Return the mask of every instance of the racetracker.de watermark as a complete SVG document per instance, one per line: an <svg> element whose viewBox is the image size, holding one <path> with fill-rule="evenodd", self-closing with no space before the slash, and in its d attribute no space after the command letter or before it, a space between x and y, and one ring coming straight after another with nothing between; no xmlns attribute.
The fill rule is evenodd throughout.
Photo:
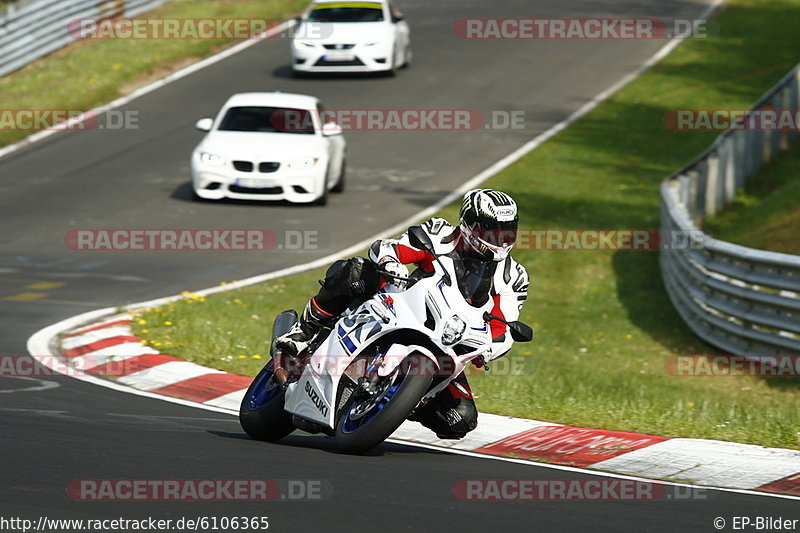
<svg viewBox="0 0 800 533"><path fill-rule="evenodd" d="M610 501L707 500L707 495L704 489L693 487L686 487L646 481L619 479L462 479L453 486L453 493L456 498L466 501Z"/></svg>
<svg viewBox="0 0 800 533"><path fill-rule="evenodd" d="M68 249L78 251L262 251L275 250L300 251L319 250L327 241L327 235L317 230L289 230L279 231L258 229L78 229L70 230L65 234L64 243ZM662 232L657 230L638 230L622 229L604 230L596 229L556 230L474 230L473 233L487 243L498 246L513 241L515 250L552 251L648 251L669 250L674 251L703 249L705 245L704 234L699 230ZM471 245L462 240L456 245L457 249L469 250Z"/></svg>
<svg viewBox="0 0 800 533"><path fill-rule="evenodd" d="M71 377L82 376L89 372L95 375L112 377L126 375L143 370L142 366L135 361L127 358L116 358L112 356L94 355L90 354L67 358L52 356L8 355L0 355L0 377L33 378ZM132 342L138 342L138 340L131 337Z"/></svg>
<svg viewBox="0 0 800 533"><path fill-rule="evenodd" d="M450 355L436 354L437 365L426 357L421 365L412 368L406 363L402 361L409 356L387 354L376 363L376 367L399 368L406 377L420 377L449 378L456 373L457 367ZM368 356L355 362L351 355L315 355L314 368L316 372L335 377L350 376L363 376L370 363ZM490 361L487 366L493 376L520 376L526 374L526 362L524 357L516 356L506 356ZM303 358L285 356L280 358L280 365L289 375L300 376L309 362ZM369 333L357 327L345 334L344 330L331 333L339 336L342 343L346 345ZM480 363L478 359L472 359L473 363L462 370L469 376L481 373L484 363Z"/></svg>
<svg viewBox="0 0 800 533"><path fill-rule="evenodd" d="M292 230L278 231L259 229L77 229L66 232L64 239L65 245L68 249L78 251L266 251L275 250L298 251L309 251L318 250L322 245L323 234L316 230Z"/></svg>
<svg viewBox="0 0 800 533"><path fill-rule="evenodd" d="M109 110L99 114L93 111L61 109L0 109L0 131L43 131L47 130L66 131L105 130L139 130L139 112L134 110Z"/></svg>
<svg viewBox="0 0 800 533"><path fill-rule="evenodd" d="M665 360L665 369L669 375L680 377L719 377L748 376L768 378L787 377L800 377L800 355L752 355L748 356L732 355L672 355Z"/></svg>
<svg viewBox="0 0 800 533"><path fill-rule="evenodd" d="M451 356L440 354L436 356L438 362L435 366L432 361L426 358L422 364L413 368L402 362L408 355L388 355L382 357L376 366L383 367L399 367L406 377L419 377L450 378L456 371L456 366ZM318 355L314 358L321 362L314 364L315 371L333 377L352 376L362 376L370 363L367 358L358 360L354 363L351 355L330 355L322 357ZM493 376L523 376L526 372L526 361L525 357L508 355L483 364L476 359L462 371L470 377L483 372L484 365L488 366ZM280 365L289 375L300 376L306 368L307 360L295 357L280 357ZM367 333L354 330L343 336L341 332L331 333L338 335L344 344L352 342L353 338Z"/></svg>
<svg viewBox="0 0 800 533"><path fill-rule="evenodd" d="M306 40L325 39L333 34L333 26L329 24L307 22L300 27L280 27L281 22L268 19L196 18L172 18L168 19L148 18L82 18L69 21L67 28L69 35L76 40L232 40L301 38Z"/></svg>
<svg viewBox="0 0 800 533"><path fill-rule="evenodd" d="M322 111L318 113L305 110L288 109L272 113L270 117L271 126L281 132L313 132L315 128L315 120L319 125L335 124L343 131L461 131L490 130L518 130L525 129L526 114L525 110L502 110L482 111L474 109L334 109Z"/></svg>
<svg viewBox="0 0 800 533"><path fill-rule="evenodd" d="M705 20L670 20L655 18L461 18L453 24L453 33L460 39L473 40L642 40L665 39L690 36L704 38L716 33L716 27Z"/></svg>
<svg viewBox="0 0 800 533"><path fill-rule="evenodd" d="M705 245L704 234L699 230L663 232L651 229L551 229L547 230L525 229L515 231L496 229L473 230L473 234L491 245L500 246L504 243L514 242L514 250L553 251L624 251L692 250L703 249ZM458 245L469 250L469 244L463 241Z"/></svg>
<svg viewBox="0 0 800 533"><path fill-rule="evenodd" d="M751 110L717 109L672 109L665 114L663 120L667 128L674 131L725 131L730 130L753 131L800 131L800 109L773 109Z"/></svg>
<svg viewBox="0 0 800 533"><path fill-rule="evenodd" d="M324 480L229 479L75 479L66 486L66 493L71 499L79 501L229 501L321 500L327 497L331 491L330 483Z"/></svg>

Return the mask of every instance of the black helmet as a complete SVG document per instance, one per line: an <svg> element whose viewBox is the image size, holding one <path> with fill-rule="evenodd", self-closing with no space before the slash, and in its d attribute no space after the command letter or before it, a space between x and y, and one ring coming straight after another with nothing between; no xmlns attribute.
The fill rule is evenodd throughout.
<svg viewBox="0 0 800 533"><path fill-rule="evenodd" d="M468 247L486 261L503 261L508 255L516 240L518 224L518 211L516 203L509 195L500 191L488 189L474 189L465 194L460 212L460 230Z"/></svg>

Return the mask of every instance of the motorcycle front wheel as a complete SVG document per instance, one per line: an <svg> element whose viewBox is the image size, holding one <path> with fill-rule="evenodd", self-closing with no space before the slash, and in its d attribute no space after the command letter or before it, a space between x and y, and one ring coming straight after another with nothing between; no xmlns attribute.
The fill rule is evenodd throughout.
<svg viewBox="0 0 800 533"><path fill-rule="evenodd" d="M373 448L385 440L395 431L418 404L430 386L433 376L431 361L421 354L412 354L405 358L397 370L390 375L380 379L373 392L368 395L352 393L341 408L336 424L335 439L338 449L346 453L363 453Z"/></svg>

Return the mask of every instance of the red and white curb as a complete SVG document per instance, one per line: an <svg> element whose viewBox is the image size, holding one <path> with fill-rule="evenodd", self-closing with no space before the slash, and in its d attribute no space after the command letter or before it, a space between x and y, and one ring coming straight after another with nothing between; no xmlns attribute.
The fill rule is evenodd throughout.
<svg viewBox="0 0 800 533"><path fill-rule="evenodd" d="M673 438L627 432L566 426L546 422L487 414L481 414L478 428L461 440L440 440L418 423L406 422L391 436L394 441L417 443L456 450L578 467L652 479L664 479L708 486L764 491L800 496L800 451L701 439ZM105 378L138 390L236 412L251 378L223 372L161 354L133 336L130 326L134 314L126 312L71 331L60 339L60 356L69 364L90 375Z"/></svg>
<svg viewBox="0 0 800 533"><path fill-rule="evenodd" d="M73 367L87 374L114 380L118 383L143 391L204 404L210 406L238 411L240 402L252 378L237 375L209 368L162 354L145 344L132 334L130 324L133 314L128 313L110 317L98 323L69 332L60 341L60 355Z"/></svg>

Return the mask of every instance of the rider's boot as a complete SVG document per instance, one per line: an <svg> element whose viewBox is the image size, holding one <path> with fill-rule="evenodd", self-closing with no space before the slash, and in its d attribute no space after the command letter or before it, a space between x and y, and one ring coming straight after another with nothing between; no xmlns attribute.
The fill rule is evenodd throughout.
<svg viewBox="0 0 800 533"><path fill-rule="evenodd" d="M307 304L303 313L297 323L285 334L275 339L275 351L287 356L295 356L305 350L323 327L330 324L336 317L322 310L316 303L313 297Z"/></svg>

